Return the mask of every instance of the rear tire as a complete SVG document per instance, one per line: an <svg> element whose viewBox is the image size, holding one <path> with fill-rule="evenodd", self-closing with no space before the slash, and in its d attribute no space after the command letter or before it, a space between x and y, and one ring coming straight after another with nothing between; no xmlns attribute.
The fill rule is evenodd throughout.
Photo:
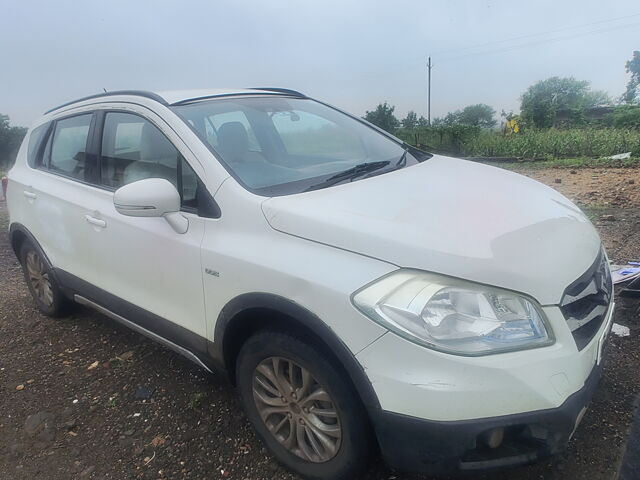
<svg viewBox="0 0 640 480"><path fill-rule="evenodd" d="M368 421L356 391L337 365L312 344L286 333L266 331L250 337L243 346L238 356L236 377L242 403L249 419L262 440L279 462L307 479L320 480L354 480L367 464L371 446L371 437Z"/></svg>
<svg viewBox="0 0 640 480"><path fill-rule="evenodd" d="M38 309L46 316L55 317L61 316L68 311L71 303L62 293L60 287L53 274L52 267L38 249L30 241L25 241L21 247L20 252L20 258L25 281Z"/></svg>

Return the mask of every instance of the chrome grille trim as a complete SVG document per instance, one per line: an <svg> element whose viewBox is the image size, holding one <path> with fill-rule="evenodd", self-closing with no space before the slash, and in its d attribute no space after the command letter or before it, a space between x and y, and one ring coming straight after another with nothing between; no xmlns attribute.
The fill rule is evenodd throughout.
<svg viewBox="0 0 640 480"><path fill-rule="evenodd" d="M609 266L604 250L601 250L593 265L581 276L566 288L560 304L560 308L573 335L577 347L580 351L589 344L596 334L604 321L612 299L613 289Z"/></svg>

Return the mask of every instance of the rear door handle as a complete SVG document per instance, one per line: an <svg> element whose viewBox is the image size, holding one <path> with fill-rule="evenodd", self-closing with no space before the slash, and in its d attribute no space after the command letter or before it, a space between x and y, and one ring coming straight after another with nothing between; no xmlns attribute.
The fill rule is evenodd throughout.
<svg viewBox="0 0 640 480"><path fill-rule="evenodd" d="M99 227L104 228L106 227L106 221L93 217L92 216L87 214L85 217L86 221L91 224Z"/></svg>
<svg viewBox="0 0 640 480"><path fill-rule="evenodd" d="M36 199L37 197L38 196L34 193L26 190L22 192L26 198L32 199Z"/></svg>

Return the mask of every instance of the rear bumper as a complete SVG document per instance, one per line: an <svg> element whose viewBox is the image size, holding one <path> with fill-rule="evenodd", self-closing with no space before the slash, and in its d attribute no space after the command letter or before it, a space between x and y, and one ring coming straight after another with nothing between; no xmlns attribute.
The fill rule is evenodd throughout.
<svg viewBox="0 0 640 480"><path fill-rule="evenodd" d="M385 461L392 467L404 470L434 474L491 469L526 464L561 451L567 444L590 402L601 375L602 364L595 366L581 390L574 393L558 408L475 420L449 421L431 421L383 411L371 414L380 447ZM490 448L483 440L489 432L504 427L504 440L498 448Z"/></svg>

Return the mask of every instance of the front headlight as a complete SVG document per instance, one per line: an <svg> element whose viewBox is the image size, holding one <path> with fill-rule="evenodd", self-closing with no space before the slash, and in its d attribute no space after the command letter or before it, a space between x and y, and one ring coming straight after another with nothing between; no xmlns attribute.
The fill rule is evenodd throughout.
<svg viewBox="0 0 640 480"><path fill-rule="evenodd" d="M386 276L356 292L352 300L355 306L370 318L407 339L433 349L459 355L475 356L545 346L553 343L552 331L547 328L544 315L536 301L531 298L510 291L429 273L403 269Z"/></svg>

